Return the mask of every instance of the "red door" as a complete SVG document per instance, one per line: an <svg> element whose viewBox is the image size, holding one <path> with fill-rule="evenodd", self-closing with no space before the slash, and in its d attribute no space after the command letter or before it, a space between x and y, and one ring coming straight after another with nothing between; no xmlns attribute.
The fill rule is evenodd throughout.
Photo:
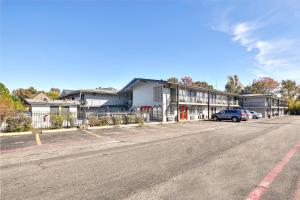
<svg viewBox="0 0 300 200"><path fill-rule="evenodd" d="M188 107L186 106L180 106L180 119L183 120L187 120L188 118Z"/></svg>

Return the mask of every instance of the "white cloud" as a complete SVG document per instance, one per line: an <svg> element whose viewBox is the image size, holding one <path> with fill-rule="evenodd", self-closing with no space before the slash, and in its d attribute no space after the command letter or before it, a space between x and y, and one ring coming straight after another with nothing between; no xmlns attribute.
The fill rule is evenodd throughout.
<svg viewBox="0 0 300 200"><path fill-rule="evenodd" d="M294 39L280 38L265 40L267 39L261 39L259 33L264 27L254 22L247 21L239 23L232 25L230 31L226 32L232 35L232 41L239 42L241 46L245 47L247 51L256 53L254 59L256 63L255 69L251 70L258 76L271 76L277 79L284 79L291 78L300 81L300 40Z"/></svg>

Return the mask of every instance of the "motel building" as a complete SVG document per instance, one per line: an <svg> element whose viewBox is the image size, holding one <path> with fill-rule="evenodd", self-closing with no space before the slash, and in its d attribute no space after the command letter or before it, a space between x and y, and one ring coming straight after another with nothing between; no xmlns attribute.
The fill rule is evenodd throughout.
<svg viewBox="0 0 300 200"><path fill-rule="evenodd" d="M236 108L240 107L238 103L238 95L214 90L210 90L198 87L175 83L172 83L162 80L147 79L135 78L124 87L119 93L128 97L129 101L129 111L133 112L142 113L145 117L147 121L161 121L165 122L172 121L185 121L192 120L209 119L213 113L219 112L219 111L231 108Z"/></svg>
<svg viewBox="0 0 300 200"><path fill-rule="evenodd" d="M252 110L257 112L262 113L263 117L274 116L283 116L288 108L287 103L283 98L272 96L274 95L262 94L249 94L245 95L241 95L239 99L241 107L246 108L244 109Z"/></svg>

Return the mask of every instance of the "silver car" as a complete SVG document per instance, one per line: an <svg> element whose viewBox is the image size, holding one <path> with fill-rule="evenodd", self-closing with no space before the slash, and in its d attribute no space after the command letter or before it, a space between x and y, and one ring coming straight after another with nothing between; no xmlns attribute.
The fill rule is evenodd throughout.
<svg viewBox="0 0 300 200"><path fill-rule="evenodd" d="M262 113L259 113L254 111L250 111L252 115L253 120L254 119L257 119L262 118Z"/></svg>

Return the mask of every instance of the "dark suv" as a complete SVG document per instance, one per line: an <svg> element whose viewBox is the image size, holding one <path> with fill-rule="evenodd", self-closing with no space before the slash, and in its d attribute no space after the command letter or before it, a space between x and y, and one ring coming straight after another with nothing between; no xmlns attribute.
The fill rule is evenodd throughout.
<svg viewBox="0 0 300 200"><path fill-rule="evenodd" d="M240 122L242 120L246 119L246 114L245 116L244 110L238 109L227 109L229 110L224 110L219 112L212 115L212 119L215 121L228 120L232 120L234 122Z"/></svg>

